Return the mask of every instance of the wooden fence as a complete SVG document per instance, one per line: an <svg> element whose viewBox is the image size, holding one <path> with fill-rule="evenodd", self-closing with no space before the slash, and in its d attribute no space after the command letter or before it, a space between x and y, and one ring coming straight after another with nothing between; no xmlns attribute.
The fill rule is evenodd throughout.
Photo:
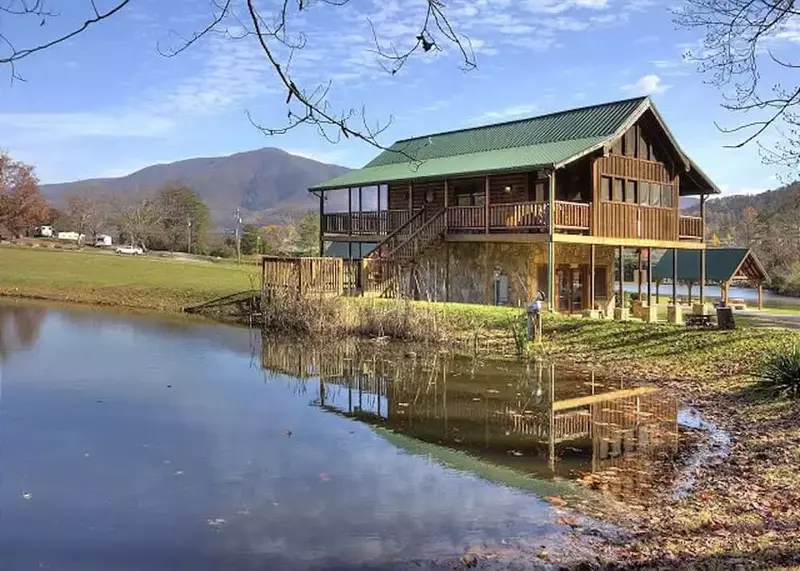
<svg viewBox="0 0 800 571"><path fill-rule="evenodd" d="M323 257L319 258L295 258L263 257L262 262L262 291L292 291L301 295L310 294L331 294L342 295L344 291L345 272L344 261L340 258Z"/></svg>

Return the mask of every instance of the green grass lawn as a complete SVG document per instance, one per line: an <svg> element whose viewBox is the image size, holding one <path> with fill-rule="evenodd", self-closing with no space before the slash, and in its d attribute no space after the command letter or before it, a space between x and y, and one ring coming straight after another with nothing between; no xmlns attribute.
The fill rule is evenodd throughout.
<svg viewBox="0 0 800 571"><path fill-rule="evenodd" d="M5 295L71 302L175 311L235 292L259 287L258 266L206 262L197 263L171 260L148 255L140 257L118 255L90 250L76 251L53 250L37 248L0 247L0 295Z"/></svg>

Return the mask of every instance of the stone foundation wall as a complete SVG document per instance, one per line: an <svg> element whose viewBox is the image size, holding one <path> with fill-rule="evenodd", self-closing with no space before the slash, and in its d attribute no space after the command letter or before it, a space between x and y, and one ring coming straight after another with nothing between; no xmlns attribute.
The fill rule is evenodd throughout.
<svg viewBox="0 0 800 571"><path fill-rule="evenodd" d="M507 283L508 305L526 306L539 290L547 291L546 283L539 283L541 276L546 276L547 258L547 242L526 243L507 243L455 242L439 244L426 251L417 262L415 275L409 278L412 288L420 299L439 301L449 300L455 302L489 304L494 303L494 285L496 276L504 275L502 284ZM555 244L556 265L589 265L589 245ZM606 290L608 300L613 300L615 250L611 247L596 246L596 266L606 268ZM606 299L596 298L596 305L606 311Z"/></svg>

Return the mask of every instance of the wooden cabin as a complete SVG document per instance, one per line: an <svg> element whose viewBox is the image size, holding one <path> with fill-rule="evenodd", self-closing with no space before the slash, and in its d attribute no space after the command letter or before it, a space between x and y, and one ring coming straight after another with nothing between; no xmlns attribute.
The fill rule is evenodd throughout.
<svg viewBox="0 0 800 571"><path fill-rule="evenodd" d="M614 313L615 259L631 248L650 261L653 249L705 251L704 200L720 190L681 149L651 100L646 97L612 102L503 123L433 134L398 141L362 168L310 188L319 198L321 223L320 248L350 260L361 260L363 290L384 294L399 293L425 299L494 304L526 304L542 290L552 311ZM680 215L680 198L700 197L700 217Z"/></svg>

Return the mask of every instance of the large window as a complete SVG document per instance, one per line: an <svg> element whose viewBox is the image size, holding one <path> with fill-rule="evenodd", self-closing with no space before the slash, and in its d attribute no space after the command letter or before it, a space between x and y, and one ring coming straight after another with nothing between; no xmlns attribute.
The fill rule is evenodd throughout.
<svg viewBox="0 0 800 571"><path fill-rule="evenodd" d="M624 194L624 179L614 179L613 184L613 200L618 202L622 202Z"/></svg>
<svg viewBox="0 0 800 571"><path fill-rule="evenodd" d="M671 207L673 206L673 185L661 185L661 200L662 206Z"/></svg>
<svg viewBox="0 0 800 571"><path fill-rule="evenodd" d="M637 201L637 182L632 180L625 180L625 192L624 201L627 203L631 203L635 204Z"/></svg>
<svg viewBox="0 0 800 571"><path fill-rule="evenodd" d="M602 176L600 180L600 196L602 200L609 201L622 202L647 206L666 207L670 208L674 206L674 186L669 184L661 184L650 182Z"/></svg>
<svg viewBox="0 0 800 571"><path fill-rule="evenodd" d="M638 182L639 204L643 205L647 205L649 204L651 188L651 183L642 181Z"/></svg>
<svg viewBox="0 0 800 571"><path fill-rule="evenodd" d="M603 176L605 177L601 177L601 200L611 201L612 199L611 189L612 185L612 178Z"/></svg>

